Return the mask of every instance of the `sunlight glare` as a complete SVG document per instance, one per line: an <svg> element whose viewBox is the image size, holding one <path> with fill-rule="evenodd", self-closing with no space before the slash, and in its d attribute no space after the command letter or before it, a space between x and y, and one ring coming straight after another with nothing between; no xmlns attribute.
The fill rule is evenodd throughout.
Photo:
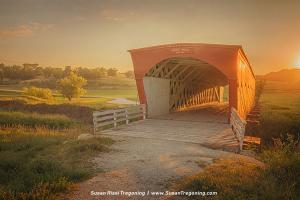
<svg viewBox="0 0 300 200"><path fill-rule="evenodd" d="M296 67L299 68L300 68L300 55L296 61Z"/></svg>

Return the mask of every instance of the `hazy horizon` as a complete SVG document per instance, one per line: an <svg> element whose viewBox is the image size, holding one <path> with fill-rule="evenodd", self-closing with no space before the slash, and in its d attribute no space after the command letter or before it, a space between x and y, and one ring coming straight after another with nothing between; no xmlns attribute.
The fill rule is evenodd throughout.
<svg viewBox="0 0 300 200"><path fill-rule="evenodd" d="M285 68L295 67L300 68L300 28L298 24L300 19L300 1L293 0L285 1L276 1L266 0L262 1L230 0L219 1L189 0L185 1L173 0L160 0L156 1L142 0L129 0L125 1L115 0L110 1L102 0L98 1L68 0L62 2L57 0L50 1L44 0L0 0L0 63L8 64L38 63L42 66L64 67L70 65L72 66L118 68L122 71L133 69L128 49L173 43L202 43L235 44L242 45L256 74L263 74Z"/></svg>

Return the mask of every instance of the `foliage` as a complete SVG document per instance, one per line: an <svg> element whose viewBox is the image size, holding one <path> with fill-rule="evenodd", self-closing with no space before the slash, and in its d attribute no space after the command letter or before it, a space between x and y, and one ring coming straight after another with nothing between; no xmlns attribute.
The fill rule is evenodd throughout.
<svg viewBox="0 0 300 200"><path fill-rule="evenodd" d="M217 191L219 195L210 198L213 199L232 200L230 199L251 200L268 199L277 200L286 199L295 200L299 198L300 192L300 154L294 151L295 144L293 136L289 135L284 141L282 139L275 139L275 144L273 149L264 150L260 157L264 164L261 163L253 159L244 157L223 159L218 160L213 164L205 168L204 171L193 177L186 180L182 189L192 191ZM201 199L201 197L193 197L190 199Z"/></svg>
<svg viewBox="0 0 300 200"><path fill-rule="evenodd" d="M94 80L105 77L107 74L107 69L100 67L102 68L86 68L80 67L76 69L77 74L83 77L88 80Z"/></svg>
<svg viewBox="0 0 300 200"><path fill-rule="evenodd" d="M114 68L109 68L107 71L107 75L112 77L116 77L118 74L118 69Z"/></svg>
<svg viewBox="0 0 300 200"><path fill-rule="evenodd" d="M109 69L101 67L96 67L92 68L84 67L73 68L69 66L64 67L66 68L56 67L42 67L37 64L25 64L22 66L15 65L11 66L7 66L3 64L0 64L0 81L4 79L4 78L12 80L29 80L37 78L41 76L48 78L53 78L57 80L69 75L71 71L75 72L79 75L83 77L88 80L94 80L108 76L113 76L113 77L117 76L118 72L117 68L109 68Z"/></svg>
<svg viewBox="0 0 300 200"><path fill-rule="evenodd" d="M85 91L82 87L88 82L83 77L79 76L73 72L70 72L70 74L64 78L59 81L59 83L58 87L62 95L65 97L70 101L73 99L71 98L77 98L84 94L85 92Z"/></svg>
<svg viewBox="0 0 300 200"><path fill-rule="evenodd" d="M266 81L264 80L258 80L256 81L255 100L255 105L258 105L260 99L263 92L264 88L266 84Z"/></svg>
<svg viewBox="0 0 300 200"><path fill-rule="evenodd" d="M0 84L3 84L4 78L4 73L2 69L0 69Z"/></svg>
<svg viewBox="0 0 300 200"><path fill-rule="evenodd" d="M45 115L33 113L12 112L8 112L2 111L0 113L0 126L4 126L9 127L17 125L20 125L30 127L36 127L41 126L50 128L55 129L62 129L69 128L75 125L77 122L73 121L66 117L61 115Z"/></svg>
<svg viewBox="0 0 300 200"><path fill-rule="evenodd" d="M49 200L56 199L58 193L67 190L72 183L80 181L89 177L94 171L91 162L88 162L91 156L103 151L108 151L108 146L112 144L112 140L105 138L100 138L83 141L82 143L73 139L73 130L56 131L45 128L34 129L30 129L22 127L16 128L0 128L0 200L41 200L39 199Z"/></svg>
<svg viewBox="0 0 300 200"><path fill-rule="evenodd" d="M134 74L133 71L127 71L123 74L128 78L133 79L134 78Z"/></svg>
<svg viewBox="0 0 300 200"><path fill-rule="evenodd" d="M23 93L26 95L32 96L48 100L53 100L53 98L52 91L50 89L46 88L40 88L32 86L32 87L27 88L23 88Z"/></svg>

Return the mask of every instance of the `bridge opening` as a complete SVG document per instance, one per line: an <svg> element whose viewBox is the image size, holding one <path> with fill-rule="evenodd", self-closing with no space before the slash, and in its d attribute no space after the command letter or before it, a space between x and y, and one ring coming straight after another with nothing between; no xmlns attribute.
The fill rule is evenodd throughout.
<svg viewBox="0 0 300 200"><path fill-rule="evenodd" d="M148 117L154 117L163 116L170 118L169 113L177 113L171 116L178 118L183 118L184 114L178 114L180 112L188 112L191 119L186 120L194 120L202 118L198 111L209 117L209 114L216 112L219 119L221 113L225 122L226 120L228 108L228 80L226 76L214 66L201 60L190 57L172 57L164 60L151 67L144 77L143 82L148 109Z"/></svg>

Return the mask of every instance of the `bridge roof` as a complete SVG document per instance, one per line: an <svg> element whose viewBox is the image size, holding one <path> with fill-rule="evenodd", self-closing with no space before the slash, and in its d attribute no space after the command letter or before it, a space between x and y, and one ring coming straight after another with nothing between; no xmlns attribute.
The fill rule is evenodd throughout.
<svg viewBox="0 0 300 200"><path fill-rule="evenodd" d="M158 45L147 47L133 49L127 50L130 52L135 52L149 50L163 48L181 47L199 47L216 48L222 48L239 49L243 47L240 45L236 45L218 44L200 43L174 43L172 44L168 44Z"/></svg>
<svg viewBox="0 0 300 200"><path fill-rule="evenodd" d="M201 49L206 48L208 49L215 48L226 51L228 48L228 51L236 51L236 52L240 51L240 52L245 59L250 69L254 79L255 77L254 72L252 67L242 47L242 45L224 44L219 44L199 43L174 43L172 44L168 44L158 45L147 47L132 49L128 50L131 54L140 53L153 50L165 49L178 48L184 48L184 47L189 48L196 48L194 49L201 48ZM184 52L184 49L183 50L183 52L179 52L184 54L188 53L187 54L190 52Z"/></svg>

